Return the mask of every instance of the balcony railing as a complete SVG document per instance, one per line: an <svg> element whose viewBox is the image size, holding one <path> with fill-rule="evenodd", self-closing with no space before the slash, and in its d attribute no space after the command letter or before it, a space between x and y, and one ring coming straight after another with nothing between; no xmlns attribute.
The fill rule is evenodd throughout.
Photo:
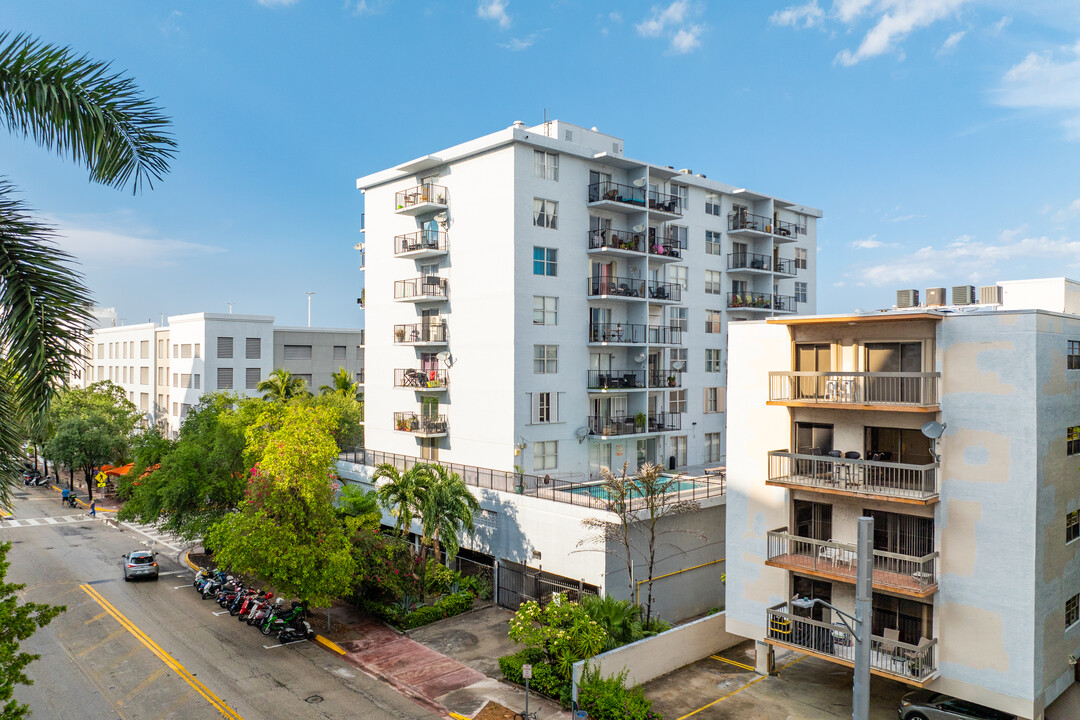
<svg viewBox="0 0 1080 720"><path fill-rule="evenodd" d="M588 388L593 389L636 389L645 387L645 371L641 370L589 370L588 375Z"/></svg>
<svg viewBox="0 0 1080 720"><path fill-rule="evenodd" d="M604 296L614 296L634 298L645 298L645 281L640 279L612 276L610 277L588 277L588 287L587 292L589 297Z"/></svg>
<svg viewBox="0 0 1080 720"><path fill-rule="evenodd" d="M777 311L784 311L795 312L797 309L797 299L795 296L781 295L778 294L773 296L773 309Z"/></svg>
<svg viewBox="0 0 1080 720"><path fill-rule="evenodd" d="M646 205L646 192L644 188L607 181L590 184L588 188L588 202L611 201L640 207L644 209Z"/></svg>
<svg viewBox="0 0 1080 720"><path fill-rule="evenodd" d="M681 199L679 195L650 190L648 194L648 204L650 209L681 215L682 211Z"/></svg>
<svg viewBox="0 0 1080 720"><path fill-rule="evenodd" d="M394 236L394 254L399 255L419 251L447 251L447 233L439 231L425 229L417 232Z"/></svg>
<svg viewBox="0 0 1080 720"><path fill-rule="evenodd" d="M588 246L589 250L602 249L613 249L640 252L645 252L644 237L642 233L635 233L619 230L605 229L607 230L589 230L588 235Z"/></svg>
<svg viewBox="0 0 1080 720"><path fill-rule="evenodd" d="M770 271L772 266L772 258L768 255L745 252L729 253L727 259L727 270L748 269Z"/></svg>
<svg viewBox="0 0 1080 720"><path fill-rule="evenodd" d="M395 193L396 210L400 211L430 203L441 205L447 205L448 192L446 187L432 184L423 184Z"/></svg>
<svg viewBox="0 0 1080 720"><path fill-rule="evenodd" d="M774 371L769 373L769 400L775 402L791 402L836 405L872 405L906 407L934 407L938 405L940 373L888 372L798 372Z"/></svg>
<svg viewBox="0 0 1080 720"><path fill-rule="evenodd" d="M428 323L400 324L394 326L394 343L431 343L440 344L448 341L445 322L426 322Z"/></svg>
<svg viewBox="0 0 1080 720"><path fill-rule="evenodd" d="M590 434L600 436L614 436L672 431L681 429L681 413L654 413L640 418L635 415L628 414L589 416L588 423Z"/></svg>
<svg viewBox="0 0 1080 720"><path fill-rule="evenodd" d="M617 323L589 323L589 342L623 343L628 344L644 344L647 332L647 326L643 324Z"/></svg>
<svg viewBox="0 0 1080 720"><path fill-rule="evenodd" d="M444 434L448 432L446 415L425 415L414 412L395 412L393 418L395 431L415 433L419 435L433 435Z"/></svg>
<svg viewBox="0 0 1080 720"><path fill-rule="evenodd" d="M801 232L805 234L805 228L801 228L797 224L780 220L776 220L774 223L773 233L785 237L794 237Z"/></svg>
<svg viewBox="0 0 1080 720"><path fill-rule="evenodd" d="M728 231L750 230L769 233L785 237L794 237L801 229L795 224L745 212L736 212L729 215L728 220Z"/></svg>
<svg viewBox="0 0 1080 720"><path fill-rule="evenodd" d="M658 300L666 300L680 302L682 286L678 283L650 280L648 283L648 295L649 299Z"/></svg>
<svg viewBox="0 0 1080 720"><path fill-rule="evenodd" d="M788 533L786 527L767 532L769 562L795 571L814 572L851 582L855 582L857 550L856 545L807 538ZM874 550L873 565L873 586L892 591L924 596L937 588L936 559L939 555L936 551L920 557L878 550Z"/></svg>
<svg viewBox="0 0 1080 720"><path fill-rule="evenodd" d="M794 276L797 275L797 265L794 259L776 258L774 262L775 270L776 273Z"/></svg>
<svg viewBox="0 0 1080 720"><path fill-rule="evenodd" d="M852 667L855 660L855 644L853 634L841 623L829 624L796 614L786 602L767 609L768 639L834 658ZM870 635L871 646L870 659L872 669L918 683L925 681L937 673L936 660L937 638L923 639L916 645Z"/></svg>
<svg viewBox="0 0 1080 720"><path fill-rule="evenodd" d="M742 292L728 292L728 308L737 309L763 309L767 310L773 308L774 299L773 295L764 293Z"/></svg>
<svg viewBox="0 0 1080 720"><path fill-rule="evenodd" d="M769 482L836 492L845 492L885 498L897 498L927 501L939 496L937 463L919 465L794 453L783 451L769 451Z"/></svg>
<svg viewBox="0 0 1080 720"><path fill-rule="evenodd" d="M682 386L682 379L683 373L678 371L662 371L650 372L648 380L650 388L659 388L666 387L677 388Z"/></svg>
<svg viewBox="0 0 1080 720"><path fill-rule="evenodd" d="M682 332L681 328L672 326L664 326L648 325L648 340L649 344L664 344L677 345L682 343Z"/></svg>
<svg viewBox="0 0 1080 720"><path fill-rule="evenodd" d="M449 378L448 373L445 369L436 369L428 370L412 368L400 368L394 370L394 386L418 389L441 389L447 387Z"/></svg>
<svg viewBox="0 0 1080 720"><path fill-rule="evenodd" d="M679 242L668 238L655 238L650 241L648 249L650 255L675 259L681 259L683 250Z"/></svg>
<svg viewBox="0 0 1080 720"><path fill-rule="evenodd" d="M394 298L398 300L406 300L429 299L435 300L447 298L448 279L437 276L425 276L395 282L394 291Z"/></svg>

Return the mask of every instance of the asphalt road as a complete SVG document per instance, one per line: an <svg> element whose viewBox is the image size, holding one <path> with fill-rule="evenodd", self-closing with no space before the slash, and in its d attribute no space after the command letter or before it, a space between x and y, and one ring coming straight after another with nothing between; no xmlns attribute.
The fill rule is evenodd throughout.
<svg viewBox="0 0 1080 720"><path fill-rule="evenodd" d="M16 688L15 698L30 705L32 716L40 720L167 719L358 718L377 720L426 720L437 717L314 643L303 642L272 648L278 642L226 614L215 617L218 605L201 599L191 586L192 573L173 551L158 552L161 580L124 582L119 560L126 551L142 548L143 537L131 531L121 531L62 506L54 489L20 487L15 497L15 519L36 519L39 524L0 528L0 540L13 542L6 581L26 584L22 599L66 605L68 610L22 645L24 650L42 655L27 670L35 684Z"/></svg>

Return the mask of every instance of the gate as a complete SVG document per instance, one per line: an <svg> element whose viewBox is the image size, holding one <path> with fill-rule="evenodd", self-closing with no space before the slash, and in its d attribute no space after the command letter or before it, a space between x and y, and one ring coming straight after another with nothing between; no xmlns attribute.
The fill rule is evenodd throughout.
<svg viewBox="0 0 1080 720"><path fill-rule="evenodd" d="M526 565L504 559L499 562L498 573L497 604L515 611L526 601L537 601L542 607L549 602L553 593L563 593L570 601L577 601L584 595L598 595L599 587L583 581L546 572L539 568L531 568Z"/></svg>

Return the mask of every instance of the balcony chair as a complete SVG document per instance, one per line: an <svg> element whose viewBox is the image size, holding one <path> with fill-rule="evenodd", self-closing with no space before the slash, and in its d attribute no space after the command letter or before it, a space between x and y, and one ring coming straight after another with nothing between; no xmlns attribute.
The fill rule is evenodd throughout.
<svg viewBox="0 0 1080 720"><path fill-rule="evenodd" d="M634 388L638 387L637 376L633 373L625 373L622 377L622 387L627 388Z"/></svg>
<svg viewBox="0 0 1080 720"><path fill-rule="evenodd" d="M404 386L409 387L422 387L426 386L426 376L422 371L415 369L409 369L405 371Z"/></svg>
<svg viewBox="0 0 1080 720"><path fill-rule="evenodd" d="M617 188L613 188L606 191L602 196L604 200L614 200L621 199L618 196L618 192Z"/></svg>
<svg viewBox="0 0 1080 720"><path fill-rule="evenodd" d="M843 467L845 472L845 487L858 487L860 484L855 463L845 463ZM849 451L844 454L844 458L850 460L857 460L861 459L860 453L856 451Z"/></svg>
<svg viewBox="0 0 1080 720"><path fill-rule="evenodd" d="M903 660L900 649L896 643L899 643L899 629L886 628L883 632L884 641L881 641L879 645L879 651L887 660L890 666L895 665L898 661ZM891 671L896 672L895 667Z"/></svg>

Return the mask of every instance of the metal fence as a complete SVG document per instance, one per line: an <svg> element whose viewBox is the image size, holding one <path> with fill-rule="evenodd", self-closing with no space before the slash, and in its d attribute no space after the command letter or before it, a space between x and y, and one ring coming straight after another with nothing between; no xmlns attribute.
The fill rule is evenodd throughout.
<svg viewBox="0 0 1080 720"><path fill-rule="evenodd" d="M496 603L502 606L516 611L524 602L535 601L542 607L547 604L555 593L563 594L569 601L577 601L586 595L598 595L600 590L597 586L575 579L546 572L539 568L531 568L526 565L502 559L498 565L498 586L496 594Z"/></svg>
<svg viewBox="0 0 1080 720"><path fill-rule="evenodd" d="M808 454L791 453L786 451L769 451L769 481L825 489L831 489L870 495L928 500L938 496L937 475L937 463L920 465Z"/></svg>
<svg viewBox="0 0 1080 720"><path fill-rule="evenodd" d="M769 376L769 401L854 405L867 404L924 407L937 405L940 373L922 372L810 372L770 371Z"/></svg>

